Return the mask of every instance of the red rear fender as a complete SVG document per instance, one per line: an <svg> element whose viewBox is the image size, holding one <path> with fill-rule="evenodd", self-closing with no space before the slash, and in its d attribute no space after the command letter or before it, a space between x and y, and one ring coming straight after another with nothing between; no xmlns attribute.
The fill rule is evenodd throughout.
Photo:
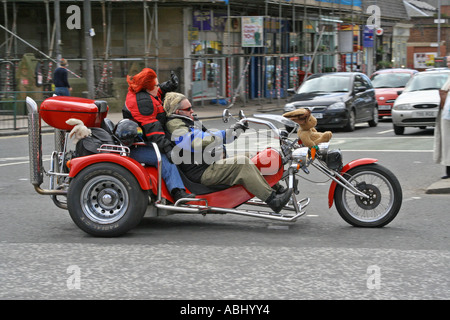
<svg viewBox="0 0 450 320"><path fill-rule="evenodd" d="M152 187L149 174L141 164L131 158L111 153L100 153L87 156L72 159L70 162L70 168L69 177L73 178L82 170L88 166L93 164L105 162L115 163L129 170L136 178L140 185L143 190L150 190Z"/></svg>
<svg viewBox="0 0 450 320"><path fill-rule="evenodd" d="M354 160L344 166L340 173L341 175L349 170L358 166L370 164L374 163L378 161L377 159L369 158L364 158L360 159ZM330 209L333 204L334 195L337 184L334 180L331 184L330 187L328 197L328 201L329 207Z"/></svg>

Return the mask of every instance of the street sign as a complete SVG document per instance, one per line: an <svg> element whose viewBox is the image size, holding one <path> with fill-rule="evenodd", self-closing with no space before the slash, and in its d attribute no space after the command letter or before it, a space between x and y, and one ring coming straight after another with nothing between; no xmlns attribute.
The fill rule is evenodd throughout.
<svg viewBox="0 0 450 320"><path fill-rule="evenodd" d="M365 26L364 28L363 35L363 46L367 48L372 48L374 45L374 29L369 26Z"/></svg>

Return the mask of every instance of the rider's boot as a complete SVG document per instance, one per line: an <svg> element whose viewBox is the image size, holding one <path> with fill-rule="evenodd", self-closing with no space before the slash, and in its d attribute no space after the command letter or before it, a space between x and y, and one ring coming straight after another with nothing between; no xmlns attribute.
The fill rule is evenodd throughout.
<svg viewBox="0 0 450 320"><path fill-rule="evenodd" d="M276 183L272 188L277 194L281 194L287 191L287 188L280 184L281 183Z"/></svg>
<svg viewBox="0 0 450 320"><path fill-rule="evenodd" d="M196 195L192 193L190 194L188 194L185 190L185 189L176 188L171 191L171 194L174 200L174 203L180 199L183 198L195 198Z"/></svg>
<svg viewBox="0 0 450 320"><path fill-rule="evenodd" d="M265 202L266 202L269 207L277 213L279 213L283 207L287 204L291 197L293 191L292 189L288 189L287 191L281 194L278 194L274 191Z"/></svg>

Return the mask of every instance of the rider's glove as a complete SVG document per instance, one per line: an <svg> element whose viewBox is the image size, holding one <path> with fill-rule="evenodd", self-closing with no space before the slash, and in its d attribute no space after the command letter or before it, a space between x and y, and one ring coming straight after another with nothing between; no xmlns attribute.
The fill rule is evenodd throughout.
<svg viewBox="0 0 450 320"><path fill-rule="evenodd" d="M175 88L172 90L176 90L174 89L178 88L179 82L179 80L177 76L173 70L171 72L171 77L170 82L173 84L171 85Z"/></svg>
<svg viewBox="0 0 450 320"><path fill-rule="evenodd" d="M170 80L163 82L165 83L160 83L159 87L164 91L166 92L170 92L174 91L178 88L179 80L174 71L171 71L171 76Z"/></svg>

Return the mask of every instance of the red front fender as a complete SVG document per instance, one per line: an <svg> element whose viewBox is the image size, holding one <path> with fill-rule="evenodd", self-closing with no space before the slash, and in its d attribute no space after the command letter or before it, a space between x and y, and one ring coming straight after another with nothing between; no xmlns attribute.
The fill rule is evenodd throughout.
<svg viewBox="0 0 450 320"><path fill-rule="evenodd" d="M73 178L82 170L88 166L94 164L104 162L108 162L115 163L122 166L130 171L136 178L140 185L143 190L150 190L151 186L150 177L148 173L142 165L133 159L128 157L117 155L119 154L107 153L98 153L100 154L95 154L72 159L70 162L70 168L69 177Z"/></svg>
<svg viewBox="0 0 450 320"><path fill-rule="evenodd" d="M378 161L377 159L369 158L364 158L360 159L354 160L344 166L340 173L341 175L349 170L358 166L370 164L374 163ZM334 195L337 184L334 180L331 184L330 187L328 197L328 201L329 207L330 209L333 204Z"/></svg>

